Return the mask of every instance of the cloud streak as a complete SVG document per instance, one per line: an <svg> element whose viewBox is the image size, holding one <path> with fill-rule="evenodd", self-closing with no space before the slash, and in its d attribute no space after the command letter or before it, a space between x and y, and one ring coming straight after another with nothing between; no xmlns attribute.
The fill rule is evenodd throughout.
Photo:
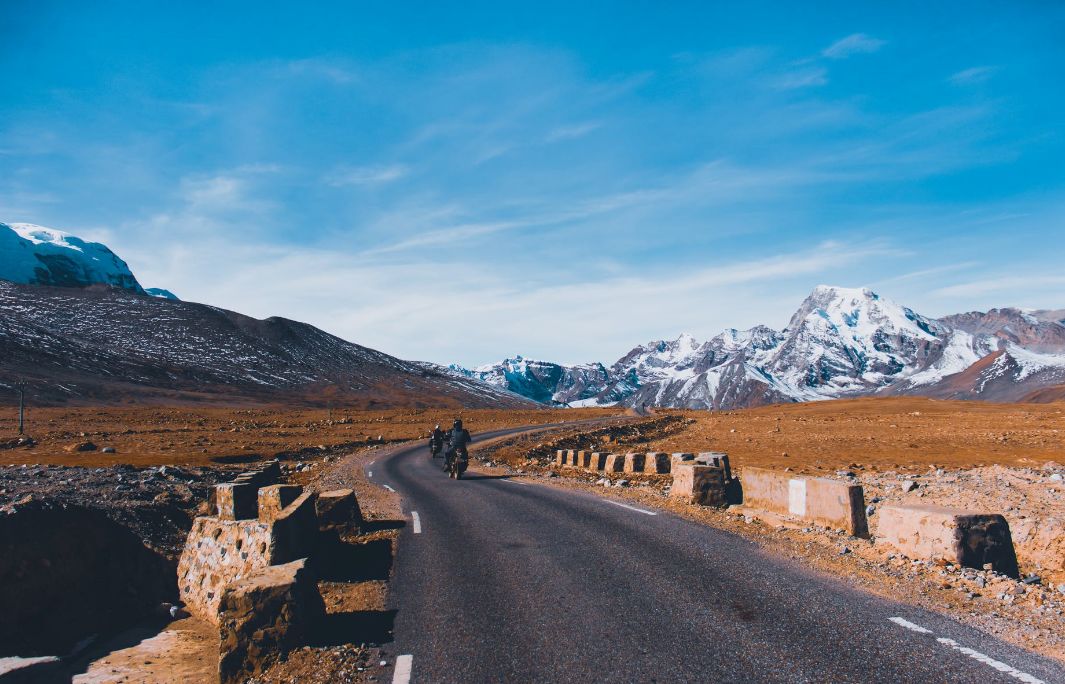
<svg viewBox="0 0 1065 684"><path fill-rule="evenodd" d="M859 54L867 54L877 52L885 45L886 41L872 37L863 33L856 33L847 36L833 43L822 51L822 55L830 59L842 59Z"/></svg>

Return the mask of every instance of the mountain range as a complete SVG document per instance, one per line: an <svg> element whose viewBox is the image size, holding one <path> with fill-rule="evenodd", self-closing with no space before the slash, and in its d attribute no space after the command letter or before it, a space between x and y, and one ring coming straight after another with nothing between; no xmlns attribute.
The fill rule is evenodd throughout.
<svg viewBox="0 0 1065 684"><path fill-rule="evenodd" d="M143 289L124 261L103 245L40 226L0 223L0 388L24 381L35 403L226 402L318 404L332 403L363 407L430 406L525 408L537 406L533 401L500 387L458 376L432 364L408 361L340 339L308 324L277 317L260 320L212 306L181 301L168 292ZM11 403L15 393L5 391L0 401Z"/></svg>
<svg viewBox="0 0 1065 684"><path fill-rule="evenodd" d="M337 338L311 325L277 317L260 320L208 305L180 301L167 290L143 288L126 263L105 245L32 224L0 223L0 386L27 380L38 400L112 402L139 400L340 402L364 406L443 405L510 408L543 405L733 409L767 404L877 395L908 395L1001 401L1046 401L1065 397L1065 310L1039 311L1004 308L931 319L868 290L819 286L804 300L783 331L760 325L745 331L730 329L702 342L686 334L637 346L610 366L600 363L570 365L517 357L472 369L405 360Z"/></svg>
<svg viewBox="0 0 1065 684"><path fill-rule="evenodd" d="M760 325L745 331L729 329L702 343L686 333L673 340L656 340L636 347L609 367L599 363L568 365L517 357L468 370L453 365L451 371L514 391L541 402L573 406L648 406L703 409L732 409L776 403L877 395L919 395L940 398L1004 401L1042 401L1065 397L1065 311L1035 311L1006 308L934 318L923 316L872 291L821 285L804 300L783 331Z"/></svg>

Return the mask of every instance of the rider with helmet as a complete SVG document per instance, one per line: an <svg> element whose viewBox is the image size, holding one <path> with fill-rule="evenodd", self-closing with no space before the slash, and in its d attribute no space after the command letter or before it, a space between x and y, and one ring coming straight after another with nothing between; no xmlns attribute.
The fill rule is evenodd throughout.
<svg viewBox="0 0 1065 684"><path fill-rule="evenodd" d="M468 452L467 447L472 442L472 438L468 430L464 429L461 418L456 418L450 431L448 448L445 457L445 461L444 470L447 471L456 455L460 457L464 460L468 460Z"/></svg>
<svg viewBox="0 0 1065 684"><path fill-rule="evenodd" d="M439 424L437 424L429 437L429 444L431 455L434 459L439 452L443 449L445 441L445 435Z"/></svg>

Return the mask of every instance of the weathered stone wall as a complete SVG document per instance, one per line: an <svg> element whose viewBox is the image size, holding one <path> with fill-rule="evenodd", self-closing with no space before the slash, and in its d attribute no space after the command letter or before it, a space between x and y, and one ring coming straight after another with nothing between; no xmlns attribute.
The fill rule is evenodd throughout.
<svg viewBox="0 0 1065 684"><path fill-rule="evenodd" d="M215 517L199 517L194 521L178 566L178 586L180 597L190 612L217 624L221 595L226 585L272 564L274 549L273 523L265 523L258 520L226 520Z"/></svg>

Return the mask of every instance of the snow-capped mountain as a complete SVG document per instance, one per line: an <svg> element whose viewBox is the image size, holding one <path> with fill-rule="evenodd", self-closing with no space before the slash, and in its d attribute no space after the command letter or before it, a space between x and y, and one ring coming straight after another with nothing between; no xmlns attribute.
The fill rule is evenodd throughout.
<svg viewBox="0 0 1065 684"><path fill-rule="evenodd" d="M737 408L764 404L883 394L918 394L938 397L1019 400L1042 388L1065 384L1065 312L1030 312L1008 309L931 319L867 290L819 286L804 300L783 331L759 326L746 331L728 330L703 343L686 334L670 341L660 340L636 347L609 368L603 389L593 396L582 396L579 404L705 408ZM523 383L512 382L502 363L478 369L495 375L499 384L536 399L546 390L554 393L554 385L529 391L530 375L523 375ZM551 394L556 401L569 401L562 395Z"/></svg>
<svg viewBox="0 0 1065 684"><path fill-rule="evenodd" d="M468 370L456 365L449 366L450 370L463 376L473 378L497 387L506 389L544 404L573 404L587 400L593 400L605 389L610 377L608 370L600 364L566 365L526 359L518 356L514 358Z"/></svg>

